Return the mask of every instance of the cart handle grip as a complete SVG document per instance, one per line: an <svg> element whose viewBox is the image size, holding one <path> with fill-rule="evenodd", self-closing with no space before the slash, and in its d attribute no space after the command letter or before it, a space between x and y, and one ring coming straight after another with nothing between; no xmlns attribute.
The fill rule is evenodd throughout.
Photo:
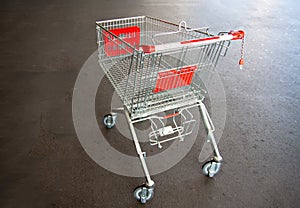
<svg viewBox="0 0 300 208"><path fill-rule="evenodd" d="M244 39L245 33L243 30L240 30L236 31L231 31L227 34L229 34L233 36L232 40L240 40Z"/></svg>
<svg viewBox="0 0 300 208"><path fill-rule="evenodd" d="M193 39L179 42L169 43L158 45L141 45L139 49L146 53L150 53L157 52L179 48L186 46L198 46L216 43L222 41L231 40L235 40L244 39L244 35L245 35L244 31L240 30L236 31L231 31L227 33L222 33L222 35L209 37L197 39Z"/></svg>

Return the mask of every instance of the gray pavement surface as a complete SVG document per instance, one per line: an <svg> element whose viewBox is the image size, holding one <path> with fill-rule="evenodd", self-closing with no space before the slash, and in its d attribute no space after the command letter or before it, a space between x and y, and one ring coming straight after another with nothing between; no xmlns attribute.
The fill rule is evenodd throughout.
<svg viewBox="0 0 300 208"><path fill-rule="evenodd" d="M0 113L0 207L6 208L19 207L190 207L300 207L300 140L300 72L300 32L299 1L246 0L236 1L172 0L114 1L92 0L85 1L3 0L0 4L0 70ZM212 180L200 174L200 165L197 160L201 142L196 143L184 159L166 172L153 176L156 183L155 198L146 205L140 205L133 197L132 193L135 187L144 182L143 178L124 177L110 172L99 166L87 155L77 139L72 120L72 94L77 75L87 59L96 49L95 20L129 16L148 15L175 22L186 20L191 27L208 26L215 32L233 29L244 29L246 33L245 66L243 71L237 67L240 51L240 43L234 43L226 57L220 60L217 70L222 78L227 100L227 110L226 125L219 146L225 160L221 172ZM109 111L109 106L102 105L100 100L96 110L100 118ZM122 151L123 146L115 139L111 144ZM118 136L114 129L111 136Z"/></svg>

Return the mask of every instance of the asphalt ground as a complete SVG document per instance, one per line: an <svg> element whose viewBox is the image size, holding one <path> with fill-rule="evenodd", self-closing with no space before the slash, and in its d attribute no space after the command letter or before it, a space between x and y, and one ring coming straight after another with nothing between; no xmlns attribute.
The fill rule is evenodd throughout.
<svg viewBox="0 0 300 208"><path fill-rule="evenodd" d="M299 76L300 40L299 2L290 0L286 1L259 0L249 1L203 1L160 1L79 1L11 0L1 1L0 14L0 60L0 110L1 114L0 153L0 206L5 208L18 207L190 207L300 207L300 178L299 174L300 154L299 130L300 118L300 80ZM223 84L226 95L226 124L218 145L225 160L221 171L213 180L201 175L201 164L197 159L203 141L197 141L185 157L173 167L152 177L156 184L154 199L145 205L140 205L133 197L133 189L144 182L144 178L122 176L106 170L90 158L78 140L74 127L72 116L72 97L76 79L84 63L97 49L96 42L95 21L129 16L148 15L177 23L185 19L190 27L209 26L213 32L226 31L233 29L243 29L246 33L245 56L245 67L241 71L237 65L240 54L240 43L233 43L225 58L220 59L217 70ZM129 147L115 128L110 132L101 126L102 133L116 139L109 142L113 147L128 154L135 155L133 145ZM109 111L105 95L112 93L110 84L106 82L97 99L96 113L99 119ZM199 140L205 137L204 127L200 127Z"/></svg>

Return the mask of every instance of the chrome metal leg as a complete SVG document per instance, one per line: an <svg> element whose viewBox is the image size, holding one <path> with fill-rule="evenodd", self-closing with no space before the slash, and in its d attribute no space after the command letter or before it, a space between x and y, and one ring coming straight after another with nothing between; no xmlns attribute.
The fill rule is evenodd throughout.
<svg viewBox="0 0 300 208"><path fill-rule="evenodd" d="M215 157L214 158L215 161L217 162L221 162L222 160L222 156L221 156L217 146L217 144L215 140L214 133L213 135L214 129L215 129L211 119L207 110L205 106L202 102L199 102L199 106L202 118L207 131L207 139L206 141L210 143L214 152Z"/></svg>
<svg viewBox="0 0 300 208"><path fill-rule="evenodd" d="M146 155L146 153L144 152L142 152L137 136L132 122L131 120L128 112L127 109L124 109L125 115L127 119L129 126L133 139L136 149L137 153L139 156L142 167L146 177L146 185L149 187L153 187L154 185L154 181L151 179L148 168L147 167L145 159Z"/></svg>

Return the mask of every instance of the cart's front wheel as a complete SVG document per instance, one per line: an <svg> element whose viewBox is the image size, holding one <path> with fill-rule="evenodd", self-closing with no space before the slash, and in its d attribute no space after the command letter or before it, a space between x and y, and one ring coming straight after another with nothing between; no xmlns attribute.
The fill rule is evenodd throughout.
<svg viewBox="0 0 300 208"><path fill-rule="evenodd" d="M221 162L217 162L213 160L211 161L209 161L204 164L202 168L203 174L211 178L213 177L220 171L221 167Z"/></svg>
<svg viewBox="0 0 300 208"><path fill-rule="evenodd" d="M110 114L108 114L104 116L103 122L105 126L109 129L114 127L115 123L116 117Z"/></svg>
<svg viewBox="0 0 300 208"><path fill-rule="evenodd" d="M154 188L152 187L147 187L144 185L142 186L141 186L135 189L134 193L134 197L143 204L144 204L148 201L152 199L154 194Z"/></svg>

